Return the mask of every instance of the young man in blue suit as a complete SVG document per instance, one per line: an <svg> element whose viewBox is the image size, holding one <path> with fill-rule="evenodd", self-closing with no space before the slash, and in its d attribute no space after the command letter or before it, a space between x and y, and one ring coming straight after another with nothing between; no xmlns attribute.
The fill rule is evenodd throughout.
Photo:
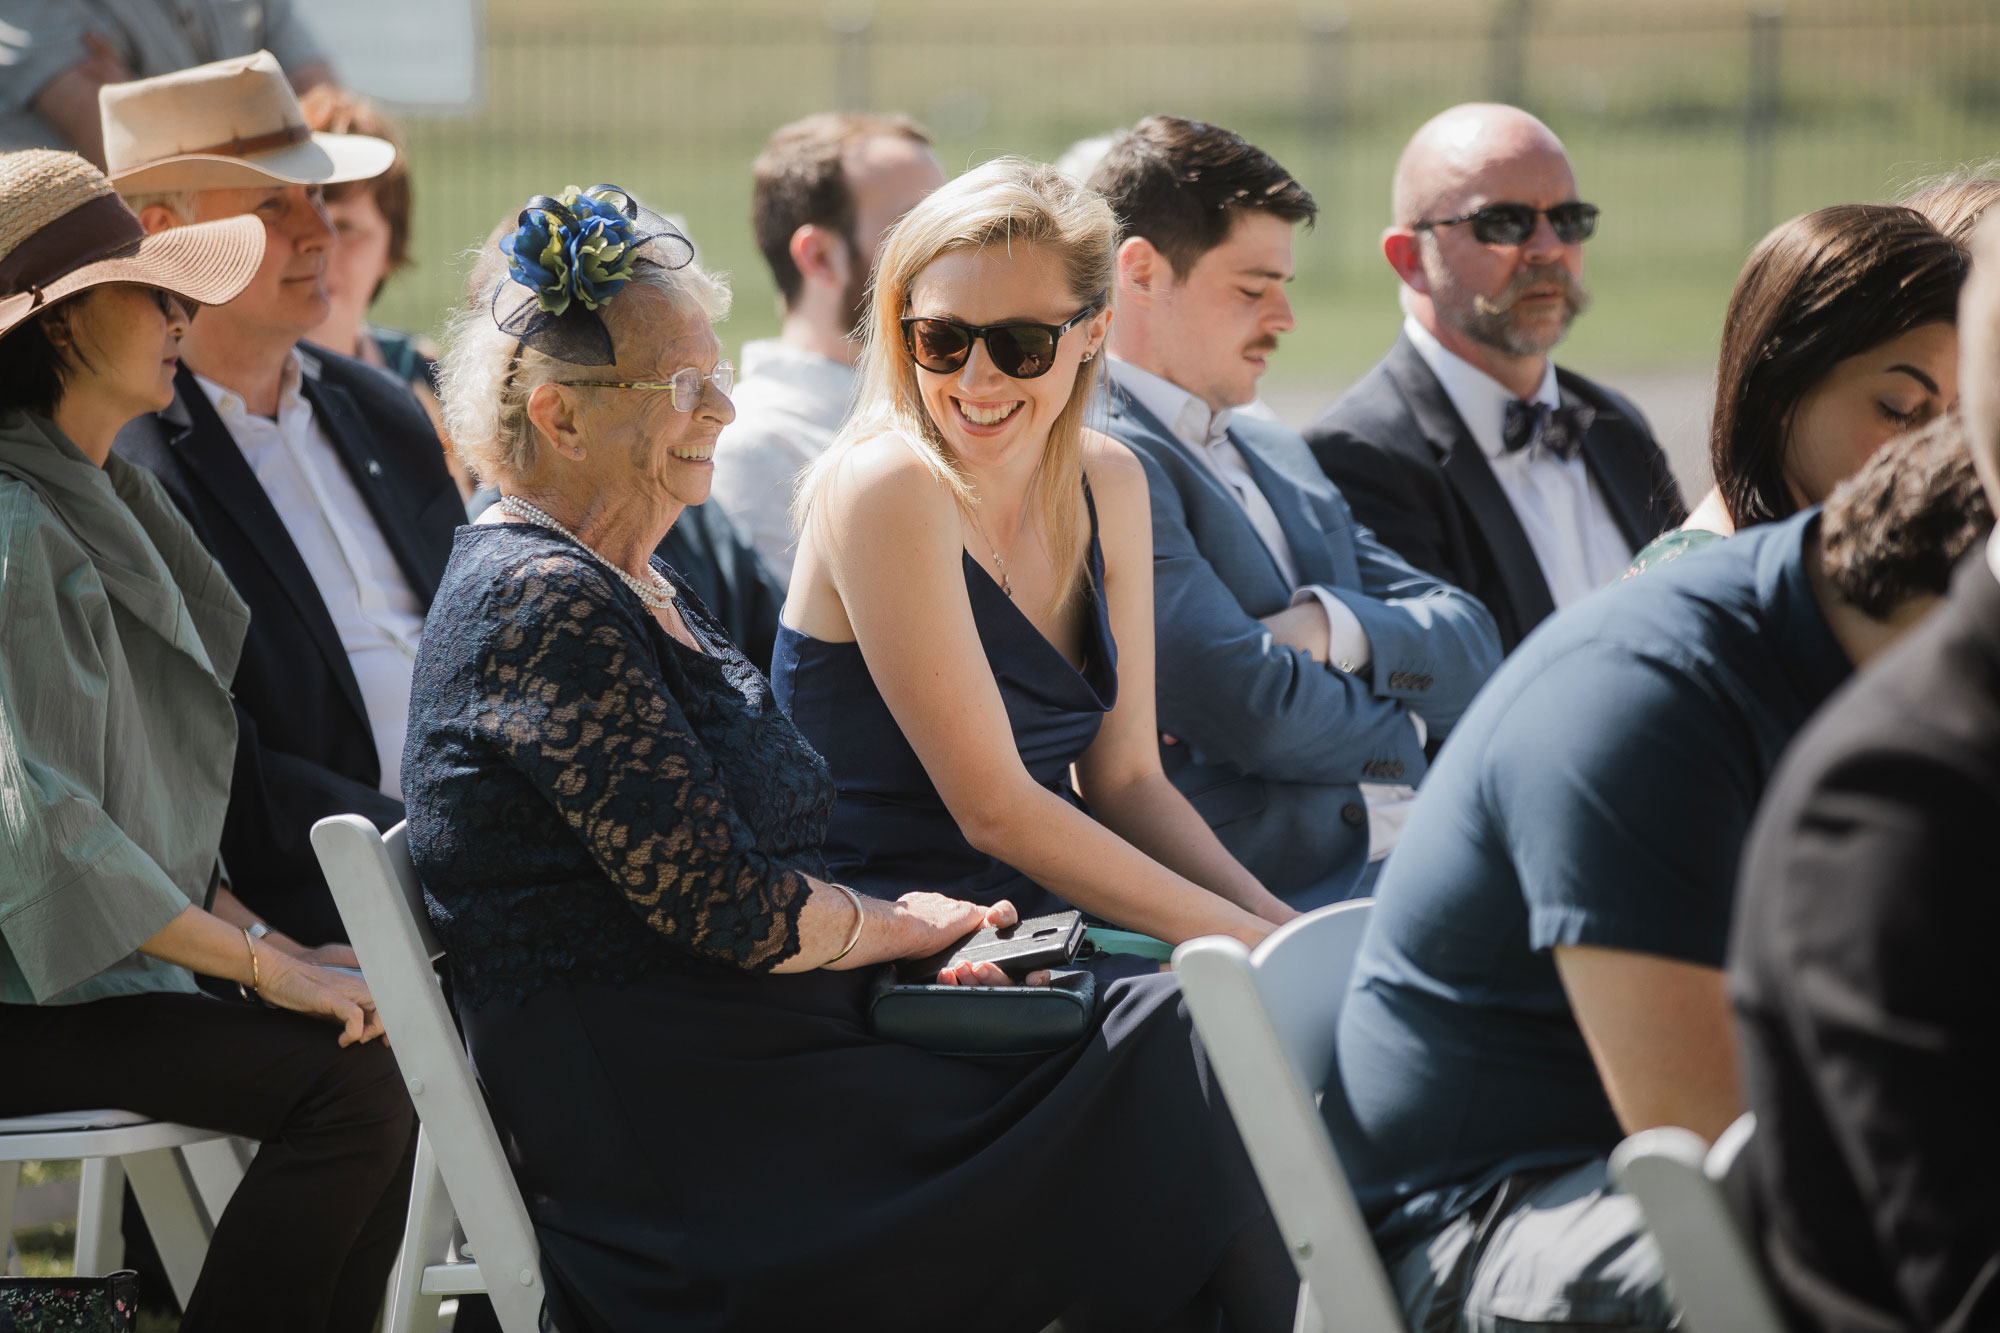
<svg viewBox="0 0 2000 1333"><path fill-rule="evenodd" d="M1427 764L1427 746L1444 736L1501 658L1494 620L1474 598L1412 567L1360 527L1295 432L1237 410L1253 401L1270 353L1294 321L1283 288L1292 275L1292 229L1317 214L1312 196L1267 154L1221 127L1156 115L1119 135L1091 178L1122 220L1106 430L1133 449L1147 469L1153 504L1159 714L1167 772L1235 855L1275 893L1302 909L1358 894L1388 852Z"/></svg>

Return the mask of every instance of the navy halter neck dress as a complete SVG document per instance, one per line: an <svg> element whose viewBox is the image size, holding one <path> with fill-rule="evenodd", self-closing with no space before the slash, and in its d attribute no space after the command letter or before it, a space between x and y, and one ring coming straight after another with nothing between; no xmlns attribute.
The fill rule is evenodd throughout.
<svg viewBox="0 0 2000 1333"><path fill-rule="evenodd" d="M771 677L777 702L830 767L839 797L823 849L830 874L858 891L889 900L919 889L986 904L1006 898L1026 917L1065 909L1067 904L1008 865L968 843L876 687L857 643L825 643L780 624ZM960 556L975 624L1003 701L1022 761L1035 780L1081 809L1069 778L1070 767L1091 744L1117 695L1117 661L1104 595L1104 564L1094 503L1087 482L1083 486L1090 527L1083 664L1080 672L1049 642L968 551Z"/></svg>

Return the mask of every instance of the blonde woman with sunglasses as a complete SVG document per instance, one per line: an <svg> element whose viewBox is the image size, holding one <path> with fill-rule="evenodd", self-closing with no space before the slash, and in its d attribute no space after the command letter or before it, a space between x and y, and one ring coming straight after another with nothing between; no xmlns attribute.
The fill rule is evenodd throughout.
<svg viewBox="0 0 2000 1333"><path fill-rule="evenodd" d="M1003 158L964 175L915 206L883 244L871 301L857 417L801 483L799 551L773 666L778 699L831 766L841 794L826 849L831 869L862 892L890 898L919 886L977 902L1010 901L1026 917L1072 905L1112 924L1172 943L1217 932L1254 943L1293 913L1232 858L1161 769L1155 715L1151 526L1145 473L1128 450L1085 425L1103 361L1118 223L1102 198L1051 167Z"/></svg>

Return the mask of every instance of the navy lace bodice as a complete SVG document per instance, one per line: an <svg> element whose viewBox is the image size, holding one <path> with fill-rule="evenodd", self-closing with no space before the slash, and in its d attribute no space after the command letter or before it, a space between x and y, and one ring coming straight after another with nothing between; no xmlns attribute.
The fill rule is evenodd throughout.
<svg viewBox="0 0 2000 1333"><path fill-rule="evenodd" d="M682 614L710 652L695 653L665 634L629 589L565 538L525 524L462 527L428 619L414 677L404 775L411 847L438 937L448 950L463 1005L522 1001L543 988L584 981L623 986L656 969L767 971L797 952L797 921L810 892L803 875L825 875L819 850L835 800L825 764L775 706L767 680L732 646L677 574Z"/></svg>

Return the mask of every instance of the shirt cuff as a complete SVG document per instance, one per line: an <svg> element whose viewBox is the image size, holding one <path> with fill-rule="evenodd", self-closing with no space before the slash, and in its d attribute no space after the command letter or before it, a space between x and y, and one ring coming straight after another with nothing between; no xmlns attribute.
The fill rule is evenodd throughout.
<svg viewBox="0 0 2000 1333"><path fill-rule="evenodd" d="M1296 606L1310 598L1318 601L1325 611L1329 626L1326 660L1328 664L1352 675L1364 670L1372 663L1372 647L1366 632L1350 607L1318 585L1309 585L1294 591L1291 605Z"/></svg>

